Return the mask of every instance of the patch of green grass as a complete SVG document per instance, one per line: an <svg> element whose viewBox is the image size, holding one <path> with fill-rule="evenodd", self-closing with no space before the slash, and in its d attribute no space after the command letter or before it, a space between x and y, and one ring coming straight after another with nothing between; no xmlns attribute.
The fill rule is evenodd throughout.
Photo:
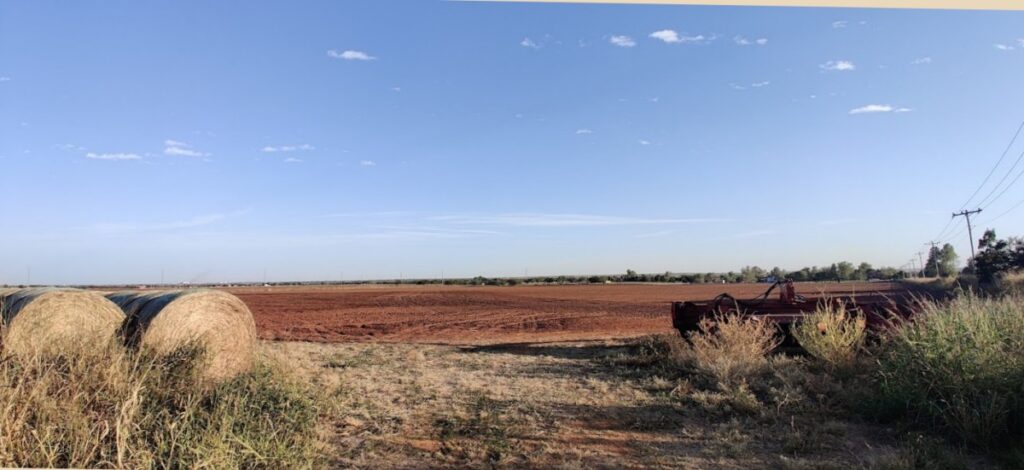
<svg viewBox="0 0 1024 470"><path fill-rule="evenodd" d="M925 427L945 430L960 441L984 448L1020 445L1024 427L1024 299L1018 297L982 298L967 294L945 303L926 301L921 303L922 312L912 321L902 325L886 338L878 363L878 407L883 416L899 417Z"/></svg>

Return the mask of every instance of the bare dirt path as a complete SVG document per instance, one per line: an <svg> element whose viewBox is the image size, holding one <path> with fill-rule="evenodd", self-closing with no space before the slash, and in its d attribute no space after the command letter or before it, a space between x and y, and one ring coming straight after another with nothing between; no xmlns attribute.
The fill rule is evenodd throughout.
<svg viewBox="0 0 1024 470"><path fill-rule="evenodd" d="M309 286L229 289L248 305L254 314L261 337L268 340L308 341L329 343L357 341L453 344L488 344L518 342L540 342L622 338L670 331L669 305L670 301L710 299L725 291L739 298L754 298L768 288L766 284L712 284L690 285L668 284L612 284L496 287L435 286ZM797 285L799 293L812 295L824 292L834 295L863 294L898 295L907 291L901 284L884 282L856 283L802 283Z"/></svg>

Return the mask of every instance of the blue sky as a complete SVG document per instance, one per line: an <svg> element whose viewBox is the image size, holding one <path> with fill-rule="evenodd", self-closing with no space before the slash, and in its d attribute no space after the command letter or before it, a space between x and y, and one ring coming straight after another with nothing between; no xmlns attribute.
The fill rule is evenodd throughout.
<svg viewBox="0 0 1024 470"><path fill-rule="evenodd" d="M967 240L949 220L989 173L1024 117L1024 17L1021 13L877 10L413 2L0 2L0 215L0 283L55 283L157 282L201 282L262 280L298 280L495 275L737 270L745 264L794 268L846 260L896 266L904 264L931 239L951 237L961 255L969 252ZM977 220L1004 235L1024 234L1024 207L997 218L1024 198L1024 185L1011 174ZM976 202L1000 181L1024 148L1022 136L976 198Z"/></svg>

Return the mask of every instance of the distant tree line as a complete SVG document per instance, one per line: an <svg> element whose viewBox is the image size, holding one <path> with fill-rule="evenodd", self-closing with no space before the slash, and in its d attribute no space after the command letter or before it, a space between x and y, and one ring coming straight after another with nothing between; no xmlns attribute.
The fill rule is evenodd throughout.
<svg viewBox="0 0 1024 470"><path fill-rule="evenodd" d="M738 272L731 271L723 273L708 272L704 273L640 273L628 268L624 274L610 275L573 275L518 277L489 277L479 276L471 278L445 279L443 284L452 285L474 285L503 286L525 284L593 284L616 283L679 283L692 284L715 283L766 282L777 280L790 279L798 282L811 281L824 282L864 280L890 280L904 278L906 273L895 268L874 268L870 263L861 263L857 265L845 261L834 263L827 267L807 267L794 271L787 271L777 267L767 270L758 266L745 266ZM416 280L394 281L390 283L418 284L422 285L442 283L441 279L418 279Z"/></svg>

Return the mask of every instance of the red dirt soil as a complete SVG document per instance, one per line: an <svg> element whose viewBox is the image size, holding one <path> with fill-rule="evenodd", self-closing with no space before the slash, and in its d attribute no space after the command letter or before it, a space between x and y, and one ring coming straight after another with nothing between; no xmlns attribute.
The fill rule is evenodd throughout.
<svg viewBox="0 0 1024 470"><path fill-rule="evenodd" d="M691 285L649 284L633 285L606 285L523 286L509 287L423 286L322 286L239 288L229 289L246 303L253 312L262 339L323 342L371 341L453 344L487 344L517 342L540 342L619 338L671 331L670 302L677 300L705 300L727 291L737 298L754 298L765 291L767 284L713 284ZM797 292L806 295L830 294L835 295L899 295L907 292L905 285L886 282L856 283L797 283Z"/></svg>

